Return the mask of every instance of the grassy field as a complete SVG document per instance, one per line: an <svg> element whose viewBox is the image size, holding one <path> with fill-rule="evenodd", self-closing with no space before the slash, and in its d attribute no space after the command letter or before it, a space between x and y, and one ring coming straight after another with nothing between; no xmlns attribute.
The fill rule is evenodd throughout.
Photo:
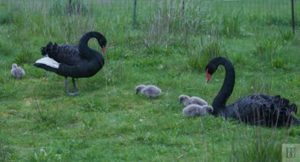
<svg viewBox="0 0 300 162"><path fill-rule="evenodd" d="M244 125L234 121L225 121L220 118L209 116L194 118L187 118L182 115L182 107L178 101L178 95L183 94L201 96L211 103L222 84L224 76L224 70L220 68L210 84L205 83L204 65L215 56L225 56L234 62L237 75L235 89L228 103L234 102L240 97L254 93L280 94L300 106L300 72L299 68L300 56L299 26L296 35L291 34L289 1L272 0L260 1L245 0L229 1L213 0L209 1L187 0L184 13L181 9L180 1L138 0L137 13L137 23L133 25L132 18L132 0L87 0L73 5L79 9L68 10L65 1L18 0L20 1L0 0L0 127L0 161L34 161L38 162L51 161L213 161L281 161L281 143L300 143L300 127L274 129ZM94 30L104 33L108 40L108 48L105 57L106 63L102 70L92 78L80 79L78 83L80 95L75 97L66 96L64 90L64 78L53 73L46 72L33 66L34 61L41 57L40 48L50 41L61 44L65 43L76 44L83 33ZM154 101L135 94L134 87L142 83L158 84L163 89L163 95ZM21 80L15 80L10 75L11 64L15 62L24 67L27 75ZM89 45L99 50L94 39ZM297 2L296 10L299 14L300 6ZM300 24L299 16L296 22Z"/></svg>

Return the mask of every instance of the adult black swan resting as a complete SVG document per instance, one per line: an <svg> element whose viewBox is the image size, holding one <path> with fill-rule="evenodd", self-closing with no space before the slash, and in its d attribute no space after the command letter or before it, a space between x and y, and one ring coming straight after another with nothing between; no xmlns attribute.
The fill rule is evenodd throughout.
<svg viewBox="0 0 300 162"><path fill-rule="evenodd" d="M226 72L224 81L221 89L215 98L212 105L213 106L213 110L212 114L216 116L222 116L226 119L227 118L231 118L239 120L246 123L254 125L258 125L270 127L280 127L294 125L299 125L300 121L294 115L297 111L297 105L289 103L289 100L279 96L271 96L263 94L255 94L248 96L244 97L240 99L234 103L226 106L226 101L230 96L233 90L235 82L235 71L232 63L228 60L222 57L216 57L209 62L206 67L206 78L208 82L211 77L217 69L219 65L224 66Z"/></svg>
<svg viewBox="0 0 300 162"><path fill-rule="evenodd" d="M90 77L94 75L103 67L104 63L104 59L102 55L105 53L105 49L107 42L106 38L99 32L92 31L84 34L81 38L78 46L68 45L57 45L55 42L54 44L51 42L47 44L47 46L41 48L41 52L44 57L36 61L34 65L45 70L54 72L57 74L65 77L65 88L68 95L75 95L79 94L78 91L75 78ZM96 51L88 47L88 41L92 38L96 38L100 47L102 48L102 53ZM69 90L67 77L71 77L73 85L73 92L70 92Z"/></svg>

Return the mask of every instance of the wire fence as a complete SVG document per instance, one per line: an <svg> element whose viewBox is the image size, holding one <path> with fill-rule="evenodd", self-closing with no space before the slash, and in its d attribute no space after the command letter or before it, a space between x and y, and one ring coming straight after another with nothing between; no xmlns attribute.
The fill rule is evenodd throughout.
<svg viewBox="0 0 300 162"><path fill-rule="evenodd" d="M63 5L63 3L73 4L76 9L76 4L85 4L83 5L77 5L77 10L83 7L97 14L101 14L98 16L105 16L113 19L116 18L128 19L133 24L147 21L156 16L158 12L162 12L162 10L167 10L171 15L171 12L177 12L180 16L184 16L183 14L187 12L193 12L197 14L204 13L215 18L230 14L240 14L247 15L252 19L260 19L266 23L272 23L280 25L292 25L292 10L291 3L294 2L295 20L296 27L299 31L300 21L300 2L296 0L55 0L51 1L29 0L25 2L21 1L11 1L5 0L9 3L20 3L20 7L25 6L21 3L30 3L33 9L45 10L45 6L42 5L47 3L47 6ZM70 7L66 11L71 12Z"/></svg>
<svg viewBox="0 0 300 162"><path fill-rule="evenodd" d="M184 12L191 12L191 10L195 12L199 11L204 12L212 17L221 17L225 15L232 14L243 14L248 16L253 19L260 19L266 23L269 24L290 26L292 29L292 9L291 4L292 0L95 0L94 3L96 3L100 10L103 7L110 10L111 17L117 16L117 14L127 15L131 19L133 23L143 22L148 20L152 17L156 16L156 13L161 11L162 8L168 9L170 13L174 11L184 15ZM296 29L300 30L299 29L300 21L300 4L297 0L293 0L295 4L294 8L295 12L295 21Z"/></svg>

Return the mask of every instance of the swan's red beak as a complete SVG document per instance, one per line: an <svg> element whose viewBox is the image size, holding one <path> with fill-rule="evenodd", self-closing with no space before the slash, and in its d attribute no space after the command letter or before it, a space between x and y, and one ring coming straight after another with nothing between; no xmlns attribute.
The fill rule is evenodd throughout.
<svg viewBox="0 0 300 162"><path fill-rule="evenodd" d="M106 47L103 47L102 50L102 54L105 54L106 50Z"/></svg>
<svg viewBox="0 0 300 162"><path fill-rule="evenodd" d="M207 71L209 70L206 70L206 81L209 82L211 78L211 74Z"/></svg>

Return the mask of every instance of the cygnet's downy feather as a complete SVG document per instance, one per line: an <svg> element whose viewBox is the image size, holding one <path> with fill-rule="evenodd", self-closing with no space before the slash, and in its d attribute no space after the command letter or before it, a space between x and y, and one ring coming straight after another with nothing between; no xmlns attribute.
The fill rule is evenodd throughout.
<svg viewBox="0 0 300 162"><path fill-rule="evenodd" d="M150 98L155 98L159 96L160 96L161 92L161 89L158 87L154 85L145 85L141 84L141 85L136 86L135 91L136 89L136 94L142 94L147 97Z"/></svg>
<svg viewBox="0 0 300 162"><path fill-rule="evenodd" d="M191 97L187 95L180 95L179 98L179 102L185 106L192 104L197 104L201 106L206 105L208 105L207 101L206 101L200 97L194 96Z"/></svg>
<svg viewBox="0 0 300 162"><path fill-rule="evenodd" d="M189 105L185 107L182 111L183 115L189 117L204 116L210 114L213 110L213 108L211 106L207 105L203 105L203 106L196 104L189 104Z"/></svg>
<svg viewBox="0 0 300 162"><path fill-rule="evenodd" d="M23 68L19 66L15 63L12 64L11 74L14 78L19 79L23 78L25 76L25 72Z"/></svg>

